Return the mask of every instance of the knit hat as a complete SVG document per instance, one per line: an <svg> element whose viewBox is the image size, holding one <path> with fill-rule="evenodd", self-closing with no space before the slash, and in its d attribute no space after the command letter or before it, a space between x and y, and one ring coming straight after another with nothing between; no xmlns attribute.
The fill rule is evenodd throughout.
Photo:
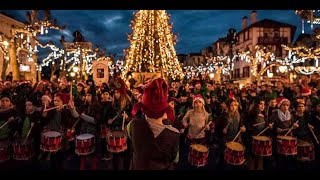
<svg viewBox="0 0 320 180"><path fill-rule="evenodd" d="M100 86L100 89L101 93L108 92L109 93L110 92L110 88L109 88L108 84L104 83Z"/></svg>
<svg viewBox="0 0 320 180"><path fill-rule="evenodd" d="M46 98L49 102L50 104L52 102L52 98L47 95L43 95L42 98Z"/></svg>
<svg viewBox="0 0 320 180"><path fill-rule="evenodd" d="M127 92L128 87L127 86L123 80L119 77L118 76L114 82L115 90L117 90L117 91L121 93L119 94L126 94Z"/></svg>
<svg viewBox="0 0 320 180"><path fill-rule="evenodd" d="M290 103L291 102L287 99L283 97L278 97L276 100L278 108L280 108L280 107L282 103L287 101L288 102Z"/></svg>
<svg viewBox="0 0 320 180"><path fill-rule="evenodd" d="M140 109L148 116L146 117L157 119L161 117L166 113L167 113L168 117L173 113L169 106L168 101L168 86L164 79L160 78L158 78L154 80L149 84L145 86L144 92L142 96L142 101L138 103L135 104L132 110L132 115L135 116Z"/></svg>
<svg viewBox="0 0 320 180"><path fill-rule="evenodd" d="M5 90L3 91L2 91L0 95L0 99L5 98L9 98L12 103L12 97L11 93Z"/></svg>
<svg viewBox="0 0 320 180"><path fill-rule="evenodd" d="M63 104L67 104L69 102L70 96L69 94L60 92L58 92L54 95L57 97L58 97L62 100Z"/></svg>
<svg viewBox="0 0 320 180"><path fill-rule="evenodd" d="M192 105L194 106L195 101L198 100L204 105L205 105L205 102L203 98L200 94L196 94L193 99L193 101Z"/></svg>
<svg viewBox="0 0 320 180"><path fill-rule="evenodd" d="M311 95L311 89L304 87L306 88L302 88L301 91L300 91L302 96L307 96Z"/></svg>
<svg viewBox="0 0 320 180"><path fill-rule="evenodd" d="M141 94L143 94L143 86L136 86L138 87L134 87L132 88L136 90Z"/></svg>
<svg viewBox="0 0 320 180"><path fill-rule="evenodd" d="M77 86L82 86L84 89L86 85L82 82L81 81L77 83Z"/></svg>

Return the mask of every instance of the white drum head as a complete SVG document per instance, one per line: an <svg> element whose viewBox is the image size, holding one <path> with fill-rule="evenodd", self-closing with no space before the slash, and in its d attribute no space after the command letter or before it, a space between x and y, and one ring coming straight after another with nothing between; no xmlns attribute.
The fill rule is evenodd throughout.
<svg viewBox="0 0 320 180"><path fill-rule="evenodd" d="M76 139L83 140L90 139L94 137L94 135L90 134L80 134L82 135L78 135L76 138Z"/></svg>
<svg viewBox="0 0 320 180"><path fill-rule="evenodd" d="M48 132L44 132L43 135L47 137L57 137L61 136L61 133L57 131L46 131Z"/></svg>

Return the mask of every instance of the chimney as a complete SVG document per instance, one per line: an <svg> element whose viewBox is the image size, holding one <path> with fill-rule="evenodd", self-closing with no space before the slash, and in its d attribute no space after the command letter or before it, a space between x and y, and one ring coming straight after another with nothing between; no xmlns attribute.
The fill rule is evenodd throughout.
<svg viewBox="0 0 320 180"><path fill-rule="evenodd" d="M251 24L255 23L257 20L257 12L256 11L252 11L250 17Z"/></svg>
<svg viewBox="0 0 320 180"><path fill-rule="evenodd" d="M247 19L248 19L245 15L242 19L242 29L246 28L247 26Z"/></svg>

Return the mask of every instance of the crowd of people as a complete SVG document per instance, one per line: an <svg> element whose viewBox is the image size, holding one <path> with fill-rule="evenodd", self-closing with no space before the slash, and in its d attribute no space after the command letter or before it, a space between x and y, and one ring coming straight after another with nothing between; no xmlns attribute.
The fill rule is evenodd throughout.
<svg viewBox="0 0 320 180"><path fill-rule="evenodd" d="M147 81L141 84L128 87L118 75L112 81L103 83L99 86L91 79L72 83L63 78L59 82L55 80L44 80L34 83L29 81L13 82L9 80L0 83L0 168L18 168L26 162L31 162L33 169L62 169L99 170L104 169L103 163L109 163L113 170L139 170L194 169L242 169L247 170L294 169L313 169L320 166L320 150L319 146L320 130L320 84L317 76L312 78L305 76L297 84L278 81L274 84L249 84L240 88L236 83L216 83L210 80L195 78L189 82L177 80L168 82L161 78Z"/></svg>

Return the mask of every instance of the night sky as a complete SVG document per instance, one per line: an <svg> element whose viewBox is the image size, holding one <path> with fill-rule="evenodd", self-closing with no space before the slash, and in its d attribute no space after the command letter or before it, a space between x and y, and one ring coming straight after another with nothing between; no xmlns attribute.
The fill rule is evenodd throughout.
<svg viewBox="0 0 320 180"><path fill-rule="evenodd" d="M127 35L133 31L129 26L132 19L134 10L52 10L51 13L53 18L57 19L59 25L66 25L66 29L61 32L55 30L49 31L50 36L41 37L40 41L53 40L58 46L58 41L63 33L67 42L73 40L72 33L77 30L81 32L87 42L89 41L103 49L105 47L108 53L116 53L118 57L122 55L123 49L130 47ZM201 49L211 45L213 42L226 35L229 28L234 28L239 32L241 29L241 21L244 16L250 17L251 10L167 10L166 12L171 15L170 22L173 22L173 33L178 34L178 39L176 47L177 54L199 53ZM297 26L296 37L301 33L301 21L299 16L292 10L257 10L257 19L261 20L266 18L290 24ZM25 18L26 10L2 10L6 13L11 15L20 21L24 22ZM311 28L307 25L306 32Z"/></svg>

